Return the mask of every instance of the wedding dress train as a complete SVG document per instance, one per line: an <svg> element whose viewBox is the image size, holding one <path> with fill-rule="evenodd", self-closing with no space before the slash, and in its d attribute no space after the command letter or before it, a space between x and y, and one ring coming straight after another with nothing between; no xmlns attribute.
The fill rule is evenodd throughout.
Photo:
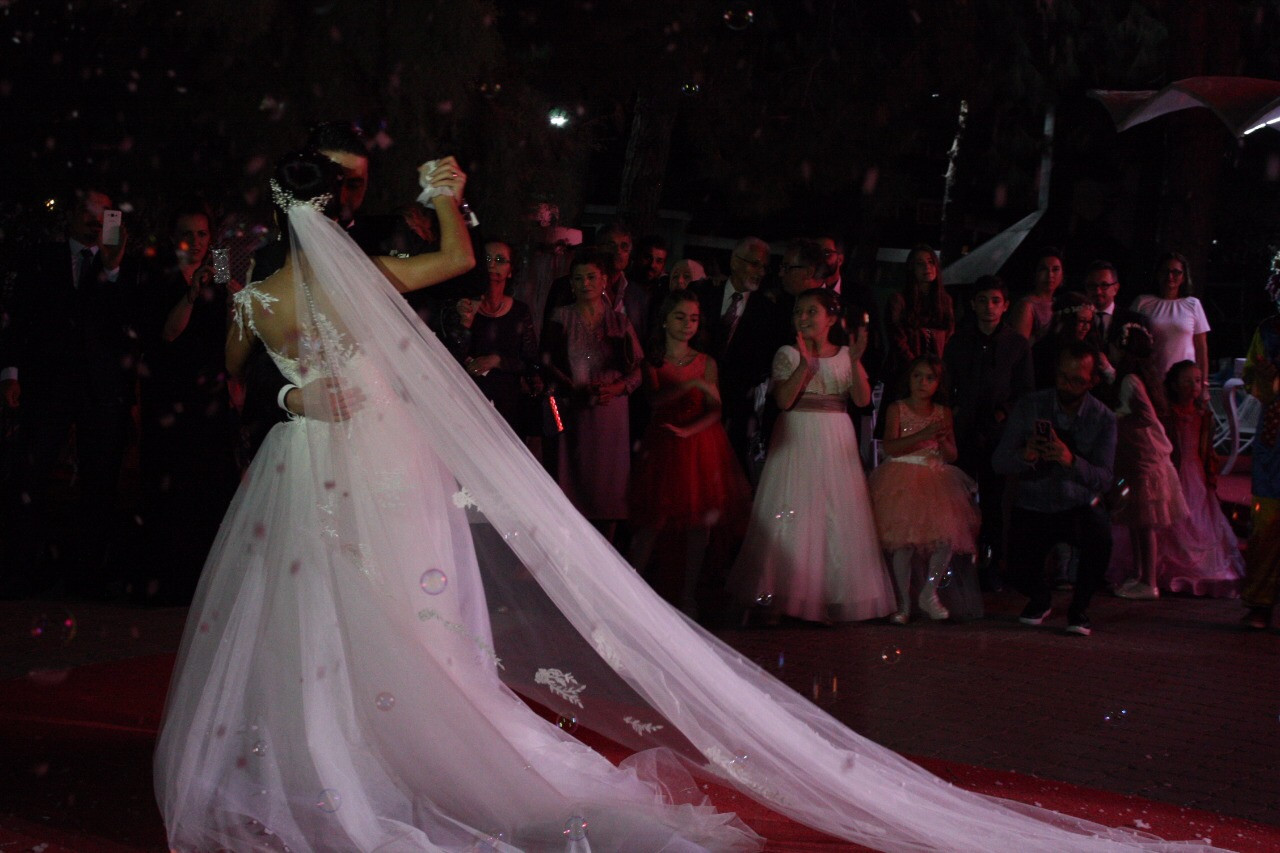
<svg viewBox="0 0 1280 853"><path fill-rule="evenodd" d="M851 731L662 602L571 506L464 373L339 227L305 204L288 211L297 270L298 354L270 353L287 377L305 389L307 412L325 412L324 377L362 388L368 403L348 421L304 417L275 427L256 457L223 523L192 606L156 752L156 786L172 850L492 850L660 851L757 849L763 842L734 816L714 812L690 774L708 775L807 825L878 850L1165 850L1184 846L957 789ZM637 751L618 767L571 736L573 725L585 725ZM249 334L273 303L253 287L237 295L237 314ZM563 716L563 729L533 713L518 693Z"/></svg>

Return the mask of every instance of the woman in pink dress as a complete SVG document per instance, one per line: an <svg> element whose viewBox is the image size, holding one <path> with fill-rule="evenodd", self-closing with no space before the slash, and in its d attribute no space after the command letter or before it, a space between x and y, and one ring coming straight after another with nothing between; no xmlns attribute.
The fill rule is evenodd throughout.
<svg viewBox="0 0 1280 853"><path fill-rule="evenodd" d="M750 487L734 456L721 422L716 360L690 346L700 327L700 302L693 292L682 290L667 295L660 306L655 337L643 367L644 388L651 396L654 411L634 467L630 493L630 517L634 528L628 561L643 573L660 532L684 533L686 560L678 579L661 574L666 582L656 584L658 591L673 599L687 615L696 615L695 593L712 526L742 526L750 503Z"/></svg>
<svg viewBox="0 0 1280 853"><path fill-rule="evenodd" d="M1166 392L1171 403L1169 416L1165 419L1166 431L1174 447L1174 457L1189 515L1185 523L1172 527L1159 538L1158 587L1163 590L1212 597L1238 597L1245 563L1237 539L1215 494L1216 466L1212 451L1212 415L1201 396L1202 374L1194 361L1186 360L1173 365L1165 380Z"/></svg>

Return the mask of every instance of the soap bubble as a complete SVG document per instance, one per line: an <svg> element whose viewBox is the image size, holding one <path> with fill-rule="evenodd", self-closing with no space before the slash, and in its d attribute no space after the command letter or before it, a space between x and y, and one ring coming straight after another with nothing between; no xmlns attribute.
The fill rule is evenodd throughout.
<svg viewBox="0 0 1280 853"><path fill-rule="evenodd" d="M340 793L336 789L326 788L320 791L316 801L316 806L322 811L330 814L334 813L340 808L342 800Z"/></svg>
<svg viewBox="0 0 1280 853"><path fill-rule="evenodd" d="M388 692L380 692L375 698L375 707L381 711L390 711L394 706L396 702L394 695Z"/></svg>
<svg viewBox="0 0 1280 853"><path fill-rule="evenodd" d="M893 665L899 663L902 657L902 649L896 646L888 646L881 650L880 655L880 659L884 664Z"/></svg>
<svg viewBox="0 0 1280 853"><path fill-rule="evenodd" d="M567 733L572 734L576 732L578 728L578 722L576 716L570 715L563 715L558 717L557 722L558 727Z"/></svg>
<svg viewBox="0 0 1280 853"><path fill-rule="evenodd" d="M564 835L571 840L582 840L586 838L587 834L587 820L581 815L575 814L568 818L563 831Z"/></svg>
<svg viewBox="0 0 1280 853"><path fill-rule="evenodd" d="M423 591L430 595L438 595L444 591L448 583L448 579L445 573L439 569L430 569L423 573L420 579L420 586Z"/></svg>

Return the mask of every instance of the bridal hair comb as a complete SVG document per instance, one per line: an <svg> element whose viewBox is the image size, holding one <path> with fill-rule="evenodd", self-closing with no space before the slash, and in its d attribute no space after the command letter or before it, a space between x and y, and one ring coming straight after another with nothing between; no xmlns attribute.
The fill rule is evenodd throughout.
<svg viewBox="0 0 1280 853"><path fill-rule="evenodd" d="M273 201L277 206L286 211L296 206L307 205L322 213L323 213L333 199L333 193L326 193L307 199L299 200L279 185L275 178L270 178L269 183Z"/></svg>

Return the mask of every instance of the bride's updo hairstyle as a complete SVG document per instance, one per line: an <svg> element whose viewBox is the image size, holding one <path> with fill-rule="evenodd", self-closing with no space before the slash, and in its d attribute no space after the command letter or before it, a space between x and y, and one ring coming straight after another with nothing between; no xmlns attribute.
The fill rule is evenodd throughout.
<svg viewBox="0 0 1280 853"><path fill-rule="evenodd" d="M308 203L318 208L329 218L336 218L340 210L339 196L344 175L339 165L319 152L311 150L298 150L285 155L277 163L274 171L272 187L273 202L281 213L287 213L284 207L297 203Z"/></svg>

